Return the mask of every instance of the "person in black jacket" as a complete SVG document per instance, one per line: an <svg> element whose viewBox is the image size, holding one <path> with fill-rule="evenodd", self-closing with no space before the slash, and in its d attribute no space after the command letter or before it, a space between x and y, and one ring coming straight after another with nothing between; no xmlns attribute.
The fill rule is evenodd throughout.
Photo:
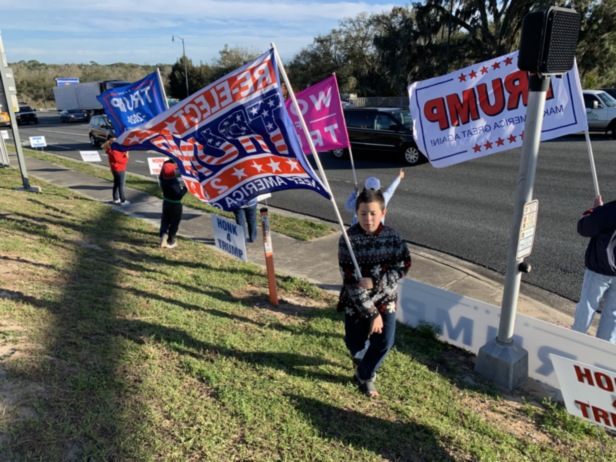
<svg viewBox="0 0 616 462"><path fill-rule="evenodd" d="M585 262L586 270L584 276L580 299L576 307L572 329L586 334L596 313L601 312L601 316L596 337L616 344L616 200L604 205L600 195L595 200L595 207L585 212L578 222L577 227L578 233L582 236L591 238L585 253ZM603 302L603 309L599 312L601 299Z"/></svg>
<svg viewBox="0 0 616 462"><path fill-rule="evenodd" d="M176 236L182 217L183 207L181 202L183 197L186 193L187 189L183 182L179 171L173 159L169 159L163 163L159 177L159 183L163 193L163 198L162 213L160 229L160 246L164 248L172 248L177 247Z"/></svg>

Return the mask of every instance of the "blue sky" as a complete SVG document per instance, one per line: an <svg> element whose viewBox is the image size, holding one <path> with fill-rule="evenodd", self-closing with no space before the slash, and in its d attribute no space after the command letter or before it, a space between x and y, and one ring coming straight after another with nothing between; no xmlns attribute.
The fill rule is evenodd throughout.
<svg viewBox="0 0 616 462"><path fill-rule="evenodd" d="M123 62L142 64L173 64L182 53L182 40L171 41L173 35L183 37L187 56L196 64L213 62L225 44L242 47L257 52L265 52L273 41L283 60L291 59L298 51L312 43L315 36L326 34L338 26L341 19L356 17L360 12L375 13L389 11L395 6L408 6L409 0L332 1L322 0L293 1L288 0L64 0L0 0L0 29L8 63L33 60L51 64L98 62L104 64Z"/></svg>

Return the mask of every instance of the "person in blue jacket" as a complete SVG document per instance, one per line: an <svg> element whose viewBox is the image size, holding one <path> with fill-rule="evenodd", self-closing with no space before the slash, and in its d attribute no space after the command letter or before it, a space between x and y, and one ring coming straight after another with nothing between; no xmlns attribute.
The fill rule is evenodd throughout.
<svg viewBox="0 0 616 462"><path fill-rule="evenodd" d="M170 159L163 163L159 177L159 182L163 195L162 214L159 234L160 236L160 246L164 248L173 248L177 246L176 236L182 217L183 210L182 199L186 193L187 189L182 180L181 175L174 160Z"/></svg>
<svg viewBox="0 0 616 462"><path fill-rule="evenodd" d="M579 301L576 307L572 329L586 334L596 313L601 313L596 337L616 344L616 200L603 205L601 196L597 196L594 203L595 207L585 212L578 222L577 231L582 236L590 238L585 255L585 272ZM600 311L600 303L603 299L603 309Z"/></svg>

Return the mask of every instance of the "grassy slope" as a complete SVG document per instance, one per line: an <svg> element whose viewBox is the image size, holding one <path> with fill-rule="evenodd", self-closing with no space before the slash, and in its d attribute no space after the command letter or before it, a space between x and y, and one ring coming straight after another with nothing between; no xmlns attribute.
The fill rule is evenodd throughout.
<svg viewBox="0 0 616 462"><path fill-rule="evenodd" d="M0 415L0 460L331 461L420 461L457 460L516 461L616 460L616 440L601 430L570 417L561 406L517 394L501 395L474 375L470 355L435 341L429 329L413 330L400 325L396 346L380 371L377 383L382 398L367 401L351 383L352 370L343 346L341 321L331 296L300 280L279 276L281 306L273 307L268 304L267 281L261 268L233 260L204 245L185 240L174 250L156 248L156 228L62 189L45 184L41 195L14 191L21 181L15 169L0 171L0 257L2 261L2 287L0 294L0 394L3 411Z"/></svg>
<svg viewBox="0 0 616 462"><path fill-rule="evenodd" d="M320 222L312 220L300 219L273 212L269 214L270 218L270 224L272 231L297 239L305 241L324 236L336 231L336 228ZM80 162L61 156L24 148L24 152L28 155L34 157L106 180L113 181L112 176L108 168L103 168L99 165ZM152 178L148 178L138 175L127 173L126 180L126 187L145 192L151 195L162 198L162 194L158 183ZM233 213L225 212L204 203L188 193L183 200L184 205L210 213L215 213L233 219Z"/></svg>

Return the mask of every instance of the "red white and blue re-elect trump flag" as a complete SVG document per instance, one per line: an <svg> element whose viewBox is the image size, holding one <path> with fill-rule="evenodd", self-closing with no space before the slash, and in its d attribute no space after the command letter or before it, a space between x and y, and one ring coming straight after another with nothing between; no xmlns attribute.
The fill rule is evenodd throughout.
<svg viewBox="0 0 616 462"><path fill-rule="evenodd" d="M529 90L529 78L528 73L517 68L518 51L459 70L443 76L411 84L408 88L415 140L420 150L429 160L434 167L444 167L511 149L521 147L523 141ZM575 64L573 69L561 77L551 76L549 89L547 93L541 135L542 141L586 130L587 126L585 110L577 68Z"/></svg>
<svg viewBox="0 0 616 462"><path fill-rule="evenodd" d="M299 140L286 110L279 83L277 66L273 49L183 100L144 124L121 135L114 147L120 150L155 150L175 159L185 182L191 193L203 201L226 211L234 210L261 194L287 189L307 189L316 191L329 200L330 195L316 175L302 153Z"/></svg>

